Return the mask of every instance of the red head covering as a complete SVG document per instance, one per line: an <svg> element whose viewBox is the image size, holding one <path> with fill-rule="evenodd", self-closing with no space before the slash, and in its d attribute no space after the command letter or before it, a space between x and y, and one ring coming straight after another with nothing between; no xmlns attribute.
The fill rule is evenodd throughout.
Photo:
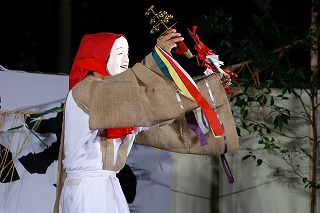
<svg viewBox="0 0 320 213"><path fill-rule="evenodd" d="M111 51L113 45L116 39L124 35L105 32L100 32L102 33L90 34L85 35L82 39L71 70L69 78L69 91L78 83L85 78L90 71L99 73L104 76L108 75L106 68L106 63ZM107 129L107 138L118 138L126 135L131 133L135 128L131 127L126 128L113 128Z"/></svg>
<svg viewBox="0 0 320 213"><path fill-rule="evenodd" d="M88 34L83 37L81 41L80 46L77 53L70 73L69 82L69 89L71 89L79 82L85 78L89 71L93 71L101 74L105 77L107 75L106 68L106 61L110 54L113 45L116 39L124 35L105 32L93 34Z"/></svg>

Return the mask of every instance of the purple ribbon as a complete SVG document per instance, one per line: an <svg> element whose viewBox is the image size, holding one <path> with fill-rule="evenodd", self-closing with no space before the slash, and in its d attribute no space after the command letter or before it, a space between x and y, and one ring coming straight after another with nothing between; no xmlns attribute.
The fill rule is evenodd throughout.
<svg viewBox="0 0 320 213"><path fill-rule="evenodd" d="M225 142L225 147L224 154L220 154L221 161L223 166L224 171L227 177L229 183L234 183L234 178L232 174L231 170L226 158L225 154L227 151L227 145Z"/></svg>
<svg viewBox="0 0 320 213"><path fill-rule="evenodd" d="M205 136L202 132L200 128L193 112L190 112L185 114L185 117L189 128L193 130L197 136L197 137L200 142L201 146L207 145L208 144L207 140Z"/></svg>
<svg viewBox="0 0 320 213"><path fill-rule="evenodd" d="M197 136L199 141L200 141L201 146L207 145L208 144L207 140L205 136L202 132L200 128L193 112L188 112L190 113L185 114L185 116L187 123L188 127L194 131ZM220 157L223 168L226 175L229 183L234 183L234 178L232 174L231 170L226 158L225 154L227 151L227 145L225 142L225 149L223 154L220 154Z"/></svg>
<svg viewBox="0 0 320 213"><path fill-rule="evenodd" d="M204 114L202 110L201 111L201 117L203 122L202 122L204 126L208 129L210 129L209 125L206 121L206 119Z"/></svg>

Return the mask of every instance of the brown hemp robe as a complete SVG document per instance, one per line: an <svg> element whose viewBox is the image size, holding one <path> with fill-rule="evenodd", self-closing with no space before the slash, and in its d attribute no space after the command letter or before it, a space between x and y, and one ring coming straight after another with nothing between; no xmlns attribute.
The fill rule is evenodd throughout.
<svg viewBox="0 0 320 213"><path fill-rule="evenodd" d="M154 125L159 125L159 127L141 132L136 136L135 142L139 144L146 145L173 152L207 155L217 155L226 152L234 152L239 146L239 141L234 120L229 102L219 76L215 74L198 79L196 83L202 94L211 106L215 106L216 111L224 126L225 133L225 137L215 137L210 130L206 135L208 145L201 146L194 132L188 128L184 114L189 112L198 107L198 105L178 92L178 87L164 75L156 64L150 53L145 59L143 63L137 63L131 68L124 72L114 76L108 76L101 80L97 80L93 76L89 76L78 84L72 89L74 98L79 107L89 114L89 123L90 129L102 129L133 126L138 127L150 127ZM112 164L113 148L113 143L108 142L106 138L101 138L101 148L104 165L104 169L115 171L122 169L127 159L125 145L120 150L121 161L115 165ZM54 213L58 213L58 206L62 187L64 182L65 176L62 166L63 152L63 133L62 137L58 165L57 192ZM209 95L210 89L214 97L215 103L213 103ZM225 150L225 142L227 145L227 150Z"/></svg>

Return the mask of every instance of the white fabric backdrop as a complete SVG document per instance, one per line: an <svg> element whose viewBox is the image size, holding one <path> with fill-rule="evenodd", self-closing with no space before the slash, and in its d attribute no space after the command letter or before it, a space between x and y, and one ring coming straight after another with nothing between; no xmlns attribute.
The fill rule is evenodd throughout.
<svg viewBox="0 0 320 213"><path fill-rule="evenodd" d="M0 71L0 114L2 121L0 125L0 144L10 149L11 153L16 157L14 161L20 180L8 183L0 183L0 213L51 213L55 197L55 184L57 169L57 162L52 163L45 174L30 174L17 159L18 158L31 152L41 152L45 148L35 136L31 134L29 130L24 127L14 133L5 133L7 129L23 124L23 115L12 114L15 110L41 112L60 105L68 93L68 76L26 72L14 70ZM138 179L137 188L137 194L134 202L129 205L132 213L161 213L165 212L180 213L190 213L197 212L210 213L210 199L212 175L211 157L175 154L144 146L135 145L129 155L128 162ZM53 134L39 136L48 146L57 138ZM56 116L56 112L46 115L47 118ZM20 138L28 138L27 143L23 145L25 141ZM4 116L4 112L11 112L11 114Z"/></svg>
<svg viewBox="0 0 320 213"><path fill-rule="evenodd" d="M11 213L19 213L26 212L43 213L52 211L53 204L53 200L55 196L55 188L54 186L57 168L55 162L48 168L46 174L30 174L17 159L18 158L31 152L39 152L43 151L44 147L40 142L27 128L24 127L12 134L12 132L2 133L0 136L0 143L11 151L14 158L14 164L21 179L13 182L5 183L0 183L0 212ZM60 102L63 102L67 92L68 76L43 74L37 73L29 73L21 71L0 71L0 81L1 113L10 112L6 117L2 113L0 118L5 119L0 127L2 132L10 128L24 124L24 118L22 114L13 113L13 111L20 110L21 112L30 110L40 112L55 106L60 106ZM49 145L56 140L54 133L41 138ZM56 116L53 113L47 116ZM25 143L25 138L27 138L27 143Z"/></svg>

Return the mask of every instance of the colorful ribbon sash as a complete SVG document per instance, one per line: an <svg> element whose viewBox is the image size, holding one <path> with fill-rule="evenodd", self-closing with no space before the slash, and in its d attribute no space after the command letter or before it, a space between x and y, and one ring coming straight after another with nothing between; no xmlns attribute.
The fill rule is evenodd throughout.
<svg viewBox="0 0 320 213"><path fill-rule="evenodd" d="M224 129L218 118L216 113L214 109L210 105L200 92L195 83L189 74L180 66L176 60L163 50L160 47L156 46L154 51L153 51L152 55L155 61L158 65L160 69L169 79L173 80L180 90L182 94L199 105L203 111L209 123L211 129L215 137L221 137L224 133Z"/></svg>
<svg viewBox="0 0 320 213"><path fill-rule="evenodd" d="M210 126L211 131L215 137L219 137L223 136L224 132L223 124L219 120L215 111L210 105L200 92L197 86L191 77L170 55L160 48L157 45L152 53L154 59L160 69L170 80L174 81L180 90L182 94L199 105L204 113ZM186 120L189 128L193 130L197 136L202 146L208 144L205 136L201 130L192 111L186 114ZM220 154L221 161L226 175L229 183L234 183L234 178L225 156L225 154L227 151L227 145L225 142L225 149L223 154Z"/></svg>

